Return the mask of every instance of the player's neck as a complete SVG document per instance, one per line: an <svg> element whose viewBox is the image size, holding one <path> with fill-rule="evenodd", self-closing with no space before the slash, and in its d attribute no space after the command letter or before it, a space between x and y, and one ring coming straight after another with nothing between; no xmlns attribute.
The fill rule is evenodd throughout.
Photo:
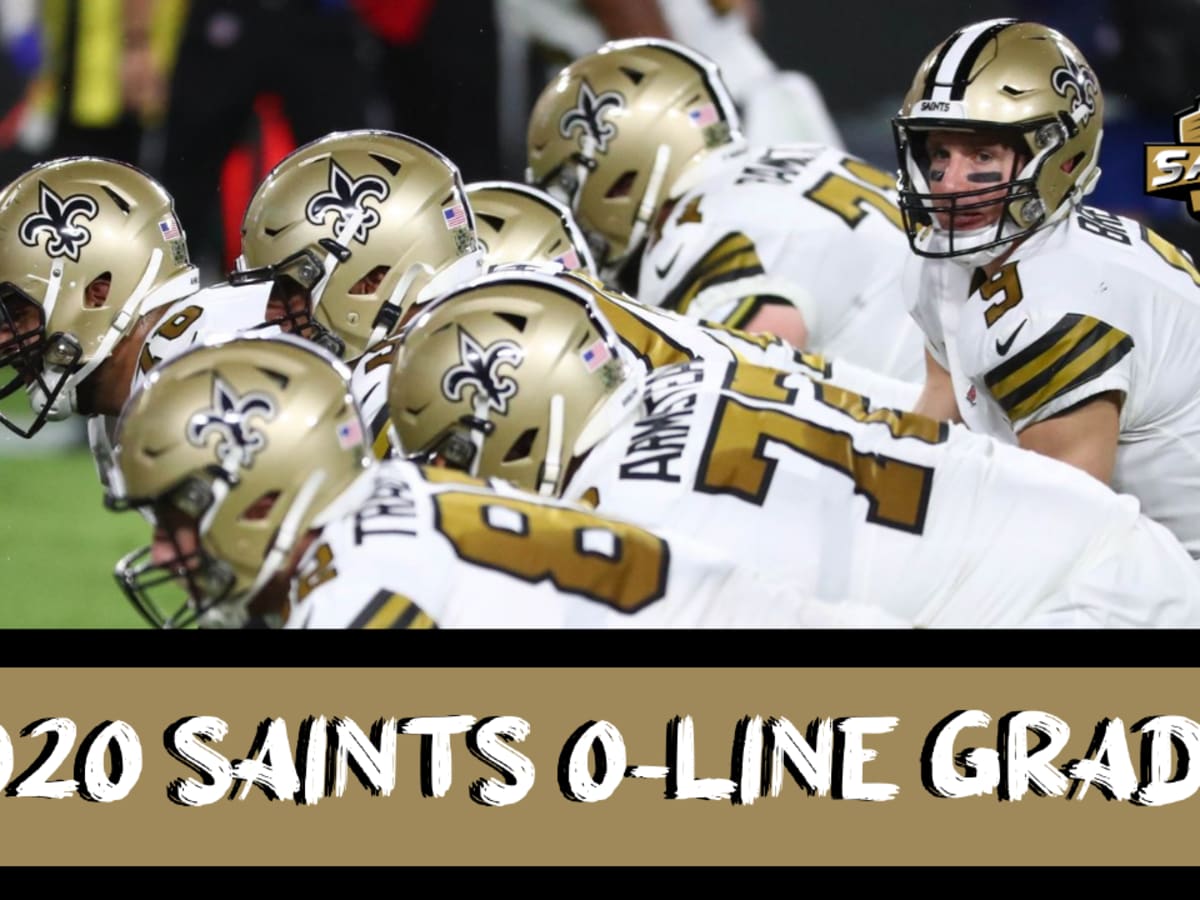
<svg viewBox="0 0 1200 900"><path fill-rule="evenodd" d="M92 414L118 416L130 395L133 376L141 354L142 347L149 334L166 312L167 306L164 305L143 315L130 333L117 342L108 358L96 370L88 381L93 382L88 412Z"/></svg>
<svg viewBox="0 0 1200 900"><path fill-rule="evenodd" d="M981 267L988 278L989 279L993 278L1007 262L1019 245L1023 242L1024 238L1019 238L1012 241L1002 254L995 259Z"/></svg>
<svg viewBox="0 0 1200 900"><path fill-rule="evenodd" d="M277 616L285 623L290 612L290 589L293 579L306 552L320 534L320 529L312 529L305 533L297 542L285 565L281 566L279 570L256 595L249 608L250 613L257 617L268 617Z"/></svg>

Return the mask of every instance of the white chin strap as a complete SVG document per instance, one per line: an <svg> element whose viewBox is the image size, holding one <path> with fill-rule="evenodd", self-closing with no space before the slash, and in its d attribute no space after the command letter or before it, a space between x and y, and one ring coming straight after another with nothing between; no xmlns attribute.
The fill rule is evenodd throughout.
<svg viewBox="0 0 1200 900"><path fill-rule="evenodd" d="M666 174L671 161L671 147L663 143L657 149L654 163L634 221L626 251L627 255L635 251L644 240L652 219L658 207L663 191Z"/></svg>
<svg viewBox="0 0 1200 900"><path fill-rule="evenodd" d="M88 361L75 371L56 366L43 366L44 378L53 385L64 379L66 383L50 405L47 420L60 421L77 412L77 390L79 385L107 360L116 344L127 335L140 316L196 292L199 288L199 274L197 268L191 266L150 293L149 288L157 276L163 261L162 249L154 249L151 254L147 267L138 283L118 312ZM56 268L48 285L45 304L46 321L49 322L61 288L62 269ZM36 382L28 390L31 406L38 414L47 407L47 396Z"/></svg>
<svg viewBox="0 0 1200 900"><path fill-rule="evenodd" d="M608 278L612 278L620 272L629 258L636 253L645 239L663 193L665 179L671 156L671 147L662 143L657 149L654 162L623 253L618 257L606 260L603 274Z"/></svg>
<svg viewBox="0 0 1200 900"><path fill-rule="evenodd" d="M396 320L397 326L404 318L404 312L408 306L420 306L483 274L485 261L483 252L477 249L462 257L440 271L422 262L415 262L406 270L385 303L399 309ZM384 322L374 326L366 346L372 346L389 336L395 327ZM414 282L422 274L430 276L430 280L425 284L412 300L406 303L406 298Z"/></svg>
<svg viewBox="0 0 1200 900"><path fill-rule="evenodd" d="M304 519L313 503L317 494L326 478L324 471L316 470L311 473L302 485L284 518L265 556L263 565L257 577L244 598L248 604L287 561L298 540Z"/></svg>
<svg viewBox="0 0 1200 900"><path fill-rule="evenodd" d="M467 472L471 477L479 477L479 472L484 442L486 436L482 428L469 428L469 437L474 450L471 462ZM480 392L476 390L473 402L473 417L483 422L488 422L488 415L489 405L486 398L480 396Z"/></svg>
<svg viewBox="0 0 1200 900"><path fill-rule="evenodd" d="M396 318L374 325L366 346L371 347L386 338L403 317L404 300L416 279L423 275L434 275L434 269L430 266L418 261L408 267L385 302L384 306L394 306L397 310Z"/></svg>
<svg viewBox="0 0 1200 900"><path fill-rule="evenodd" d="M541 477L539 481L538 490L539 495L548 496L557 496L559 478L562 471L565 409L564 396L556 393L550 398L547 448Z"/></svg>

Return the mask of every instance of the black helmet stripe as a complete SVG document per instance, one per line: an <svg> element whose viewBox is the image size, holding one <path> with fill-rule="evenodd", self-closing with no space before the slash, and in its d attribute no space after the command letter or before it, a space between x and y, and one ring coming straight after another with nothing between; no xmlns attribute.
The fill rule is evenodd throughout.
<svg viewBox="0 0 1200 900"><path fill-rule="evenodd" d="M970 73L984 47L1002 30L1017 22L1015 18L987 20L962 29L945 42L927 78L923 95L924 99L949 100L961 100L967 86Z"/></svg>

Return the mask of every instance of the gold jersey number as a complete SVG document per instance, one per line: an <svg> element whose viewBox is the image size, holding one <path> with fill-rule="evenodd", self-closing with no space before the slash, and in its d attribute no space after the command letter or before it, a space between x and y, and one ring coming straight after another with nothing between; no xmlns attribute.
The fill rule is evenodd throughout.
<svg viewBox="0 0 1200 900"><path fill-rule="evenodd" d="M750 398L790 404L796 391L784 385L785 374L739 363L731 368L697 477L696 488L704 492L730 494L760 506L768 493L778 462L764 454L768 443L788 448L852 479L857 493L868 499L867 520L890 528L918 534L923 530L933 479L933 469L875 453L864 453L854 446L852 434L814 423L779 407L763 407L742 401ZM949 432L944 424L925 417L891 409L870 410L864 397L834 386L817 384L813 388L816 400L860 423L873 423L886 427L893 438L911 438L930 445L945 442Z"/></svg>
<svg viewBox="0 0 1200 900"><path fill-rule="evenodd" d="M449 539L460 559L536 584L548 580L558 589L582 596L625 613L633 613L664 596L668 572L669 552L666 542L636 525L613 521L582 510L546 505L533 500L457 491L443 491L434 496L437 528Z"/></svg>

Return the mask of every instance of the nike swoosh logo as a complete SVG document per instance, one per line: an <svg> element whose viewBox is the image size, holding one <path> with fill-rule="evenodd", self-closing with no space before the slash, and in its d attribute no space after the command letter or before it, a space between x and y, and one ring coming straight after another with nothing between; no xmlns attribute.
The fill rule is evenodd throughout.
<svg viewBox="0 0 1200 900"><path fill-rule="evenodd" d="M1025 320L1014 330L1007 340L1002 343L998 338L996 341L996 350L998 354L1002 356L1006 355L1013 344L1017 335L1029 320Z"/></svg>
<svg viewBox="0 0 1200 900"><path fill-rule="evenodd" d="M670 260L662 267L654 266L654 270L656 274L660 279L665 277L679 257L682 249L682 245L679 245Z"/></svg>

